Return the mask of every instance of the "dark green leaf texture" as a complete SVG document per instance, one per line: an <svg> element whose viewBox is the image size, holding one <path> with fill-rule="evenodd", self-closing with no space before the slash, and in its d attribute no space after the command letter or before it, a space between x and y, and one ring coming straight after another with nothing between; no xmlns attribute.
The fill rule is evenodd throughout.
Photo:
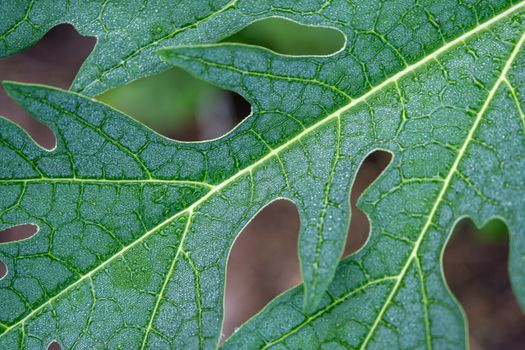
<svg viewBox="0 0 525 350"><path fill-rule="evenodd" d="M248 323L225 344L232 348L460 348L466 346L463 316L443 281L441 254L454 222L467 215L480 225L495 216L503 217L511 232L510 276L519 301L525 305L525 243L521 216L525 207L525 120L521 105L525 97L524 2L482 1L471 4L453 1L333 2L278 1L291 18L306 24L336 27L347 36L347 47L330 57L291 57L244 45L205 45L161 50L163 58L208 81L243 95L252 104L253 114L224 138L202 143L182 143L168 140L104 105L75 94L44 87L15 84L5 85L12 97L55 132L58 147L51 151L42 150L18 127L0 118L0 229L24 223L36 223L41 231L26 241L0 245L0 256L10 271L0 283L0 348L43 348L54 338L67 348L214 348L218 343L221 323L225 265L230 247L239 232L260 209L280 197L296 203L301 219L299 250L305 286L284 294ZM363 250L338 265L350 217L348 200L351 183L364 157L378 148L390 151L394 158L386 171L359 201L374 227ZM272 8L270 1L252 3L261 13Z"/></svg>
<svg viewBox="0 0 525 350"><path fill-rule="evenodd" d="M273 16L289 17L308 16L321 8L319 1L284 1L222 0L116 0L65 0L0 0L0 57L10 55L33 44L55 25L62 23L72 23L80 34L97 37L97 45L80 70L71 88L73 90L88 95L97 95L108 89L167 69L169 65L159 60L155 50L164 47L185 44L209 43L218 41L227 37L254 21Z"/></svg>
<svg viewBox="0 0 525 350"><path fill-rule="evenodd" d="M340 123L343 149L369 152L371 148L381 148L393 152L393 160L388 169L361 197L359 205L369 216L373 228L369 240L363 249L340 264L334 279L319 307L308 313L302 311L303 296L301 288L296 288L279 297L232 336L223 348L296 349L374 349L415 348L456 349L466 347L464 317L443 280L441 260L443 250L452 228L460 218L469 216L481 227L492 217L503 217L511 231L510 274L513 286L521 305L525 305L525 250L523 213L525 209L525 117L522 106L525 96L524 12L520 3L517 8L469 32L379 85L322 120L323 125Z"/></svg>
<svg viewBox="0 0 525 350"><path fill-rule="evenodd" d="M81 69L71 89L90 95L96 95L112 87L118 86L135 79L166 69L169 65L161 63L155 51L160 47L185 43L214 42L223 38L250 21L250 14L245 16L234 0L196 1L192 0L180 1L165 0L161 1L97 1L81 0L63 1L33 0L0 0L0 57L12 54L31 45L43 36L53 26L65 22L73 24L81 34L97 37L97 45Z"/></svg>

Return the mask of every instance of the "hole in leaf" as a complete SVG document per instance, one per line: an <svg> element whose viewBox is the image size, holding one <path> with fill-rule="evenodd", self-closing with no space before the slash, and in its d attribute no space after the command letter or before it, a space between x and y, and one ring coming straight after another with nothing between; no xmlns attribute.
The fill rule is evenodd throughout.
<svg viewBox="0 0 525 350"><path fill-rule="evenodd" d="M6 264L1 260L0 261L0 280L1 280L7 275L8 271Z"/></svg>
<svg viewBox="0 0 525 350"><path fill-rule="evenodd" d="M223 341L238 327L261 309L277 295L301 282L299 263L297 252L297 243L300 225L298 212L293 203L285 200L279 200L264 208L250 223L244 230L234 244L228 261L226 287L225 310L225 318L223 332ZM366 157L357 175L353 188L351 198L353 218L350 229L351 233L344 253L349 254L360 248L367 239L369 227L368 221L365 215L355 207L356 200L369 185L379 176L389 163L391 159L391 153L384 151L375 151Z"/></svg>
<svg viewBox="0 0 525 350"><path fill-rule="evenodd" d="M20 225L9 228L0 232L0 243L6 243L24 240L29 238L38 232L38 226L31 224L23 224L25 225Z"/></svg>
<svg viewBox="0 0 525 350"><path fill-rule="evenodd" d="M344 257L350 255L360 249L366 242L368 238L370 229L370 224L367 217L356 205L358 199L365 190L376 180L389 164L392 157L391 153L385 151L377 150L368 155L363 162L356 176L351 192L350 200L352 208L352 216L348 234L348 237L344 253Z"/></svg>
<svg viewBox="0 0 525 350"><path fill-rule="evenodd" d="M249 103L238 94L221 89L194 77L180 68L172 69L150 77L140 79L102 94L98 99L131 116L163 135L173 139L184 141L201 141L213 139L222 136L234 128L249 114L251 109ZM291 21L277 18L260 21L252 24L226 41L240 42L264 46L278 52L290 54L329 54L337 51L344 46L345 39L342 33L334 29L301 25Z"/></svg>
<svg viewBox="0 0 525 350"><path fill-rule="evenodd" d="M51 342L48 346L47 349L48 350L61 350L62 348L60 344L56 341Z"/></svg>
<svg viewBox="0 0 525 350"><path fill-rule="evenodd" d="M473 348L484 349L520 349L525 343L525 318L512 291L508 275L508 232L505 224L499 220L492 220L486 226L479 230L475 226L471 220L465 219L458 223L445 249L443 261L446 280L451 290L465 311L468 319L470 343Z"/></svg>
<svg viewBox="0 0 525 350"><path fill-rule="evenodd" d="M250 113L251 108L249 103L238 94L221 89L194 77L180 68L172 68L172 69L150 77L139 79L124 86L113 89L101 95L98 99L135 118L166 137L182 141L201 141L213 139L222 136L232 129Z"/></svg>
<svg viewBox="0 0 525 350"><path fill-rule="evenodd" d="M68 88L71 84L82 63L93 49L95 42L95 38L81 36L70 24L62 24L53 28L40 40L32 47L12 56L0 59L0 65L1 79L32 83L40 83L64 88ZM4 89L0 87L0 115L7 117L25 129L38 144L47 149L53 149L56 143L54 135L50 129L33 118L20 107L6 93Z"/></svg>
<svg viewBox="0 0 525 350"><path fill-rule="evenodd" d="M225 314L222 340L224 340L238 327L261 309L276 296L293 286L301 282L299 263L297 252L297 242L300 224L297 210L294 204L285 200L278 200L266 207L250 222L237 239L233 247L228 261L226 285Z"/></svg>
<svg viewBox="0 0 525 350"><path fill-rule="evenodd" d="M303 25L284 18L270 18L258 21L249 25L236 34L225 40L225 42L235 42L261 46L265 47L278 53L293 55L329 55L337 52L343 48L345 44L345 37L343 33L336 29L324 27L316 27Z"/></svg>

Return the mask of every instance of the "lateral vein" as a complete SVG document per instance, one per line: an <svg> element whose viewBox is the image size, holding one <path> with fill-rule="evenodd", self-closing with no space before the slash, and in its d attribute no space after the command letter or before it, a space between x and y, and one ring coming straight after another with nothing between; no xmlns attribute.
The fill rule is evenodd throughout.
<svg viewBox="0 0 525 350"><path fill-rule="evenodd" d="M249 175L253 169L262 164L304 137L335 118L346 112L355 106L363 102L384 88L417 69L453 47L463 42L470 37L480 32L513 13L525 7L525 0L496 16L444 45L432 53L387 79L359 97L351 101L347 104L304 130L283 144L273 150L257 161L244 168L212 189L205 195L195 202L190 206L176 214L168 218L125 247L89 272L83 275L76 281L31 311L27 315L4 330L0 335L6 334L19 325L24 324L27 320L65 294L77 286L86 279L89 278L120 256L124 254L138 244L182 215L195 212L196 208L207 201L210 197L216 194L235 181L241 178L245 175ZM522 38L517 46L521 46L524 38ZM181 240L181 246L185 243ZM501 84L502 79L497 81ZM184 235L183 240L187 237Z"/></svg>
<svg viewBox="0 0 525 350"><path fill-rule="evenodd" d="M432 224L435 215L444 197L469 145L473 138L476 131L491 103L499 87L505 82L507 74L511 67L525 40L525 33L523 33L520 39L512 51L499 76L486 98L461 148L460 149L456 158L450 169L436 200L427 218L409 257L399 274L400 277L394 286L367 335L360 349L364 349L370 340L378 326L385 312L400 286L402 281L408 270L412 262L416 257L425 235Z"/></svg>

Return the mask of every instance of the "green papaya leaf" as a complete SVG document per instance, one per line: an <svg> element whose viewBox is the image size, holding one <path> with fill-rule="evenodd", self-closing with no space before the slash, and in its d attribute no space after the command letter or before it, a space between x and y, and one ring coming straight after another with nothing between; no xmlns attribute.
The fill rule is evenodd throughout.
<svg viewBox="0 0 525 350"><path fill-rule="evenodd" d="M495 217L503 218L511 233L509 268L512 285L521 307L525 307L525 249L523 213L525 209L525 115L522 110L525 99L525 50L524 3L519 3L508 11L480 25L391 77L322 119L323 124L339 122L343 128L341 139L349 143L343 149L381 148L393 153L393 159L387 170L360 198L358 205L370 218L372 229L368 243L355 254L343 260L319 306L309 312L302 310L304 295L300 286L283 294L240 328L224 345L224 349L458 349L468 347L466 320L460 307L451 295L443 276L442 258L445 245L456 223L463 217L471 217L479 228ZM372 145L362 146L374 139Z"/></svg>
<svg viewBox="0 0 525 350"><path fill-rule="evenodd" d="M228 35L229 30L238 29L250 19L241 15L234 1L223 0L213 1L103 1L76 0L66 1L28 0L24 1L0 0L0 57L10 55L33 44L55 25L62 23L72 23L81 35L97 37L96 47L83 65L71 88L75 91L90 95L97 95L108 89L125 83L167 69L169 65L161 63L155 51L160 47L185 43L214 42Z"/></svg>
<svg viewBox="0 0 525 350"><path fill-rule="evenodd" d="M226 0L179 0L145 1L141 0L109 1L76 0L64 1L31 0L0 0L0 58L17 52L35 43L51 28L61 23L72 23L81 35L97 37L97 43L93 51L84 63L71 87L75 91L92 96L142 77L163 71L171 66L160 60L156 53L157 49L168 46L217 42L233 34L254 21L272 16L289 17L302 17L319 9L320 5L317 1L282 3L278 1Z"/></svg>
<svg viewBox="0 0 525 350"><path fill-rule="evenodd" d="M336 55L319 57L289 57L259 48L237 44L183 46L161 50L161 57L205 80L243 95L252 105L252 114L230 134L210 142L184 143L169 140L104 105L77 94L41 86L7 83L7 91L27 110L56 133L57 147L50 151L39 148L19 127L0 118L0 230L29 222L38 226L40 231L28 240L0 245L0 257L10 271L0 282L0 348L43 348L54 339L66 348L214 348L218 344L222 319L225 270L228 253L239 232L260 209L279 198L287 198L296 204L301 218L299 253L305 285L284 294L238 331L225 346L235 348L402 348L409 347L460 348L466 346L464 317L443 280L441 257L448 235L457 220L468 215L479 225L496 216L504 218L511 236L510 275L520 303L525 304L525 240L521 239L521 214L525 205L523 169L525 165L525 123L521 103L525 93L523 53L525 2L482 1L470 6L452 1L346 2L274 1L289 10L290 18L307 24L337 28L347 36L347 46ZM336 267L342 253L350 215L348 191L365 156L379 148L394 154L388 169L361 199L360 204L374 227L365 248ZM277 8L270 0L251 3L254 12Z"/></svg>

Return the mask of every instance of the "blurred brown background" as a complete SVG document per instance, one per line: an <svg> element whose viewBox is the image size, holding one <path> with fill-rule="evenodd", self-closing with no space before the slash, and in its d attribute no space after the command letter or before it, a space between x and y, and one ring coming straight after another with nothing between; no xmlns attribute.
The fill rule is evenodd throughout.
<svg viewBox="0 0 525 350"><path fill-rule="evenodd" d="M446 278L454 294L465 309L469 320L471 349L525 349L525 319L510 288L507 272L508 241L504 225L495 221L478 232L469 221L463 221L458 226L446 250L444 260ZM177 68L159 75L141 80L106 93L97 98L123 111L161 133L178 140L202 140L218 137L230 130L249 114L249 105L239 96L216 88L195 79ZM225 337L277 295L301 281L296 249L299 224L297 211L291 203L278 201L265 208L248 226L236 241L229 260L226 293ZM47 84L65 89L71 84L78 69L95 44L95 39L80 36L70 25L60 25L52 30L35 46L11 57L0 59L0 79ZM314 31L280 20L269 20L251 26L230 40L264 45L279 52L318 54L335 52L342 45L341 38L319 29ZM359 195L382 171L389 161L388 154L377 152L369 157L360 171L352 192L353 217L346 254L354 252L365 242L369 228L368 220L354 205ZM47 148L53 148L54 138L49 129L35 121L5 95L4 89L0 89L0 114L15 121L27 130L37 142ZM5 232L0 232L0 240L6 240ZM288 35L275 35L284 32Z"/></svg>

